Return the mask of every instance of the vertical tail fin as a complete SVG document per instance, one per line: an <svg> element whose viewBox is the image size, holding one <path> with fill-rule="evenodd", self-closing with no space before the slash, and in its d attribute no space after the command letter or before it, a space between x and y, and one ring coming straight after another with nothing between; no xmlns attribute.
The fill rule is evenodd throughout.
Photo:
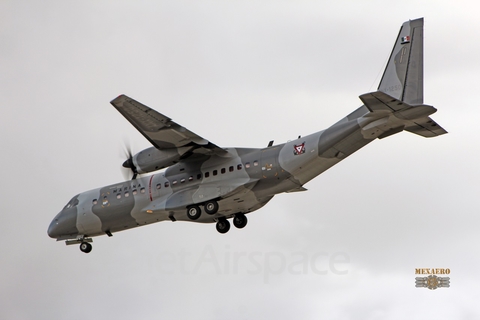
<svg viewBox="0 0 480 320"><path fill-rule="evenodd" d="M423 28L424 20L422 18L414 20L408 21L403 24L401 28L379 85L378 90L387 94L410 105L418 105L423 104Z"/></svg>

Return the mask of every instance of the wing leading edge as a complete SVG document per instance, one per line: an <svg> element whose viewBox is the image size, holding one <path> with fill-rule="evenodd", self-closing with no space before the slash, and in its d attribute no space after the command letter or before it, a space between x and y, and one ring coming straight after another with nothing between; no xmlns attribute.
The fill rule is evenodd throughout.
<svg viewBox="0 0 480 320"><path fill-rule="evenodd" d="M180 148L183 147L193 147L195 153L212 154L212 153L223 154L227 152L218 146L201 137L173 121L168 117L125 95L121 95L110 102L137 130L159 150Z"/></svg>

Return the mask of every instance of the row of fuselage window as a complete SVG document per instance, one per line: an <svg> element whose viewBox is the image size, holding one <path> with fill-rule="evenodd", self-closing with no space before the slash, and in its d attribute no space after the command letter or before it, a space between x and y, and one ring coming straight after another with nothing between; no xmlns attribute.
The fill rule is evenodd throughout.
<svg viewBox="0 0 480 320"><path fill-rule="evenodd" d="M183 178L180 181L180 183L185 183L183 182L189 181L189 182L194 180L194 176L189 176L189 179ZM228 170L225 168L220 168L220 174L225 174ZM244 167L248 170L251 166L250 162L246 162ZM219 171L215 169L211 172L213 176L217 176ZM160 190L162 186L161 182L156 185L156 190ZM125 190L124 197L126 198L130 196L130 192ZM208 170L204 175L205 179L210 177L210 173ZM170 181L164 182L164 187L170 187ZM237 170L242 170L243 167L241 163L237 165ZM145 193L145 187L140 187L140 193L143 194ZM229 173L234 171L234 166L230 166L228 169ZM122 194L117 192L116 198L121 200ZM202 178L202 174L200 172L197 176L197 180L200 180ZM133 195L137 195L138 192L137 189L133 189L132 192ZM107 202L108 204L107 196L103 196L103 203ZM92 202L94 206L99 202L96 198ZM171 185L176 185L178 182L178 180L173 180ZM253 166L258 166L258 161L255 160L253 163ZM116 190L113 191L116 192Z"/></svg>

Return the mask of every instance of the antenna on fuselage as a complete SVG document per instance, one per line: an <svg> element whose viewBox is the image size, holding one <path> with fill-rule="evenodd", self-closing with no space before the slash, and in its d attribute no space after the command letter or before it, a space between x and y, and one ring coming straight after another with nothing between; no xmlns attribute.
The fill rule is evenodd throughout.
<svg viewBox="0 0 480 320"><path fill-rule="evenodd" d="M275 140L271 140L271 142L270 140L267 147L271 147L273 145L274 141Z"/></svg>

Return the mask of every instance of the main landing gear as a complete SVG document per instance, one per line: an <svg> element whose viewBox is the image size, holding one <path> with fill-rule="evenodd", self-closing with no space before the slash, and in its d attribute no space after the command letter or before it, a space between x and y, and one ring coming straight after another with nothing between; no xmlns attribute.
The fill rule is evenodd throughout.
<svg viewBox="0 0 480 320"><path fill-rule="evenodd" d="M226 218L223 217L219 219L216 224L216 228L218 232L223 234L229 231L230 227L230 223L229 222Z"/></svg>
<svg viewBox="0 0 480 320"><path fill-rule="evenodd" d="M187 207L187 217L191 220L197 220L201 215L201 210L199 206L197 205L192 205ZM214 200L209 200L211 201L208 201L203 204L205 212L210 215L212 215L218 212L219 207L218 202Z"/></svg>
<svg viewBox="0 0 480 320"><path fill-rule="evenodd" d="M224 217L223 217L219 219L218 220L216 224L216 228L218 232L223 234L228 232L230 229L230 222ZM246 216L242 213L236 213L233 219L233 223L235 227L240 229L245 227L248 221Z"/></svg>
<svg viewBox="0 0 480 320"><path fill-rule="evenodd" d="M196 205L192 205L187 208L187 217L192 220L196 220L200 217L201 213L201 211L200 207Z"/></svg>
<svg viewBox="0 0 480 320"><path fill-rule="evenodd" d="M230 229L230 223L226 217L215 218L216 222L216 228L218 232L223 234L228 232ZM219 208L218 202L214 200L210 200L202 204L204 211L209 215L213 215L218 212ZM190 220L196 220L200 218L202 211L199 205L193 204L195 205L188 206L186 214ZM242 213L236 213L233 218L233 223L236 228L240 229L246 226L248 221L246 216Z"/></svg>
<svg viewBox="0 0 480 320"><path fill-rule="evenodd" d="M217 213L219 208L218 202L214 200L210 201L208 201L204 204L204 208L206 213L211 215Z"/></svg>
<svg viewBox="0 0 480 320"><path fill-rule="evenodd" d="M248 221L246 216L242 213L239 213L235 215L233 219L233 223L235 227L240 229L245 227L246 226Z"/></svg>

